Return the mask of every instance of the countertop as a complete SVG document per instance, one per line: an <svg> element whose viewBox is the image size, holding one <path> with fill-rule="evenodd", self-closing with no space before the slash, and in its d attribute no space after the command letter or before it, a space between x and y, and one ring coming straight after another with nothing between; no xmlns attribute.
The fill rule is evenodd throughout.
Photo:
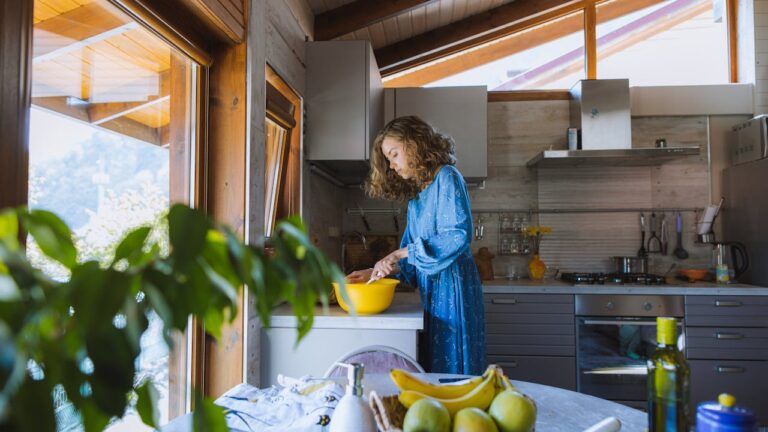
<svg viewBox="0 0 768 432"><path fill-rule="evenodd" d="M422 330L424 325L423 320L423 310L418 294L411 292L396 292L392 303L388 309L379 314L354 316L349 314L336 305L329 307L327 313L323 310L322 306L316 306L313 329L376 329L399 330ZM296 328L296 320L288 304L279 307L273 312L271 320L271 328Z"/></svg>
<svg viewBox="0 0 768 432"><path fill-rule="evenodd" d="M672 284L655 286L649 285L617 285L607 284L603 285L581 284L575 285L555 279L550 280L536 281L525 279L513 280L498 279L483 282L483 292L487 294L521 293L540 294L632 294L641 295L645 294L680 295L713 295L768 296L768 288L744 284L720 284L705 282L687 283L683 282Z"/></svg>

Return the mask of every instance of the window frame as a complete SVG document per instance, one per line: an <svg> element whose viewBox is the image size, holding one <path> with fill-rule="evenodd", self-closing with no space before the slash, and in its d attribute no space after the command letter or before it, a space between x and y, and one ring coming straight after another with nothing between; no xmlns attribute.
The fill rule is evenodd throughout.
<svg viewBox="0 0 768 432"><path fill-rule="evenodd" d="M478 47L534 28L559 19L563 16L579 12L583 13L584 53L585 77L590 80L599 78L597 60L597 21L596 10L597 6L614 0L582 0L575 3L568 3L545 14L529 18L473 40L461 44L456 48L446 48L396 67L390 68L381 73L383 78L415 69L412 73L397 77L388 82L384 82L384 87L406 87L421 86L434 80L425 81L426 76L430 73L427 65L437 60L444 59L444 64L454 61L460 61L460 55L455 51L462 47L466 49ZM726 0L725 9L727 25L729 74L729 83L738 83L738 18L737 14L738 6L738 0ZM513 94L518 91L505 91L494 98L498 101L502 100L505 95L516 100ZM540 90L522 90L527 93ZM456 59L447 58L454 55Z"/></svg>

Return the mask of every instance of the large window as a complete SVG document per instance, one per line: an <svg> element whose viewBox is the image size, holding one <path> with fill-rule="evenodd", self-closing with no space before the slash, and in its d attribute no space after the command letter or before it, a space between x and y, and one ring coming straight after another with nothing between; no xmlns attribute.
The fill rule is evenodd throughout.
<svg viewBox="0 0 768 432"><path fill-rule="evenodd" d="M735 60L735 48L728 43L735 33L726 14L734 0L604 0L591 7L587 1L581 8L595 7L595 19L585 19L584 9L574 11L571 4L552 11L557 18L531 16L511 25L504 36L450 55L438 53L426 55L431 61L384 77L385 87L485 85L491 90L568 89L581 78L629 78L631 86L663 85L720 84L735 82L735 70L729 69L729 63ZM594 50L585 48L585 34L596 35ZM590 71L585 69L586 59L593 60L596 67Z"/></svg>
<svg viewBox="0 0 768 432"><path fill-rule="evenodd" d="M194 130L192 116L198 69L195 64L105 0L35 0L34 19L32 111L30 129L29 205L33 208L43 208L59 214L72 227L83 260L110 261L118 239L137 226L152 226L156 237L167 247L167 228L157 222L173 202L191 202ZM151 379L160 393L161 425L184 410L186 394L186 355L170 350L163 337L159 317L149 316L150 326L142 338L137 381ZM59 430L80 430L79 417L68 402L62 388L54 394ZM33 262L55 278L68 279L67 271L46 260L30 238L28 252ZM132 408L123 419L110 425L109 431L148 431ZM186 344L181 343L174 348L184 351ZM117 316L114 325L121 325Z"/></svg>

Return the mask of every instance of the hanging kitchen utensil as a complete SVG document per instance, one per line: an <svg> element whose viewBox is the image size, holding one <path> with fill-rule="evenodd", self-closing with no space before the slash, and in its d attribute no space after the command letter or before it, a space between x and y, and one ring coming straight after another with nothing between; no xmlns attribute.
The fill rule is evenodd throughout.
<svg viewBox="0 0 768 432"><path fill-rule="evenodd" d="M641 211L640 215L641 235L641 245L639 250L638 251L638 257L645 257L647 256L647 252L645 246L645 233L646 229L645 218L644 214Z"/></svg>
<svg viewBox="0 0 768 432"><path fill-rule="evenodd" d="M649 239L648 238L647 251L649 253L659 253L661 250L661 242L659 238L656 234L657 228L657 217L654 211L651 216L650 229L651 235Z"/></svg>
<svg viewBox="0 0 768 432"><path fill-rule="evenodd" d="M359 204L360 203L356 203L357 206L359 210L363 224L367 232L371 231L370 225L365 215L365 211L363 209Z"/></svg>
<svg viewBox="0 0 768 432"><path fill-rule="evenodd" d="M661 243L661 255L667 256L668 252L668 232L667 230L668 226L666 218L666 214L665 213L661 215L661 227L660 231Z"/></svg>
<svg viewBox="0 0 768 432"><path fill-rule="evenodd" d="M673 253L677 258L682 260L687 259L689 255L687 251L683 248L682 243L682 232L683 224L682 213L678 212L676 225L676 229L677 245Z"/></svg>

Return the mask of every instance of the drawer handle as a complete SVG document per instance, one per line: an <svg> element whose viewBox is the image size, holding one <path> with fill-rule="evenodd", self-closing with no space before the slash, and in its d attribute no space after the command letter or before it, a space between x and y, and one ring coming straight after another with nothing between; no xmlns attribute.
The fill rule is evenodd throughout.
<svg viewBox="0 0 768 432"><path fill-rule="evenodd" d="M742 306L742 302L738 301L728 301L716 300L714 303L715 307L738 307Z"/></svg>
<svg viewBox="0 0 768 432"><path fill-rule="evenodd" d="M516 368L518 365L516 361L512 361L507 363L506 362L504 363L505 367L507 366L511 368Z"/></svg>
<svg viewBox="0 0 768 432"><path fill-rule="evenodd" d="M745 369L741 367L718 366L717 366L715 370L719 373L741 373L745 372Z"/></svg>
<svg viewBox="0 0 768 432"><path fill-rule="evenodd" d="M715 337L719 340L736 340L743 339L745 335L734 333L716 333Z"/></svg>
<svg viewBox="0 0 768 432"><path fill-rule="evenodd" d="M513 298L509 299L497 299L495 298L491 300L493 304L517 304L516 299Z"/></svg>

